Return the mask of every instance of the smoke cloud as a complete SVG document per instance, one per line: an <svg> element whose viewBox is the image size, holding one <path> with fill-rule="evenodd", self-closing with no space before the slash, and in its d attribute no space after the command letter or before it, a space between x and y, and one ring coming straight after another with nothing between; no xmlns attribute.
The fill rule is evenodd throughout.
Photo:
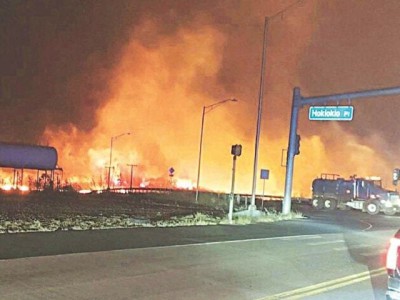
<svg viewBox="0 0 400 300"><path fill-rule="evenodd" d="M0 36L2 60L0 104L2 108L0 139L9 142L40 143L55 146L60 154L59 162L69 180L89 185L104 185L109 164L111 137L120 137L113 139L113 178L129 182L130 164L134 164L135 185L152 181L161 186L169 185L168 168L173 167L176 171L174 177L196 181L202 107L234 96L239 102L228 102L205 114L205 121L201 176L201 187L226 192L230 189L232 161L230 145L243 144L243 154L237 160L236 190L243 193L251 192L255 131L259 88L264 19L289 6L296 1L183 1L116 1L76 1L2 2L0 9L1 22L5 29ZM303 0L269 21L267 48L267 63L261 139L258 168L270 169L271 175L265 186L266 194L283 194L285 168L281 166L283 149L287 148L292 88L299 85L305 96L392 86L396 86L398 74L396 50L398 21L395 17L400 8L396 1L385 2L385 7L374 2ZM312 179L322 173L334 173L343 175L380 175L389 183L391 170L395 166L397 142L391 121L398 101L393 98L377 101L368 100L355 103L355 121L344 124L308 121L305 107L300 115L301 152L295 163L294 194L308 196ZM262 193L262 183L259 179L257 192Z"/></svg>

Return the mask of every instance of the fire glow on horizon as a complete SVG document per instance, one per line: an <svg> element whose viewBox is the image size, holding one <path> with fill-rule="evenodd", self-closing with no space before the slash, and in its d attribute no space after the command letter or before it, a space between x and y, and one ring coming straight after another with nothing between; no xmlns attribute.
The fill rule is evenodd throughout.
<svg viewBox="0 0 400 300"><path fill-rule="evenodd" d="M89 132L81 132L74 127L53 129L48 127L44 137L61 152L62 164L69 174L76 174L68 180L93 188L103 188L107 179L107 173L110 137L122 132L132 131L132 135L119 138L114 144L112 168L113 187L129 186L129 168L125 167L127 163L138 163L139 167L134 169L134 186L147 186L165 187L172 186L167 174L168 167L173 166L177 171L176 188L192 189L195 181L200 111L200 103L209 103L213 101L199 91L193 92L191 87L201 73L211 78L216 76L222 60L221 51L224 44L224 39L219 32L211 28L203 28L199 31L180 31L175 37L162 40L156 49L148 49L144 47L133 38L126 48L115 71L115 78L112 83L114 93L107 103L96 112L98 126ZM246 154L238 160L238 177L237 190L246 193L250 187L252 155L252 138L246 138L232 126L231 115L239 109L233 105L218 108L211 117L207 115L202 186L218 191L229 191L231 159L228 151L224 152L237 138L241 138ZM301 156L296 157L296 173L303 175L295 177L295 195L308 195L310 191L310 183L319 171L334 170L338 169L327 155L326 147L317 136L302 137ZM354 165L366 166L357 169L367 176L372 171L362 161L379 160L376 153L367 147L359 146L355 138L342 131L341 136L346 136L345 148L353 150L338 150L347 162L345 166L340 166L340 170L352 175ZM278 163L282 150L287 144L286 137L267 142L269 159L260 153L272 171L267 185L269 194L282 194L284 170ZM381 172L386 170L383 159L380 164ZM335 131L340 132L340 128L336 126Z"/></svg>
<svg viewBox="0 0 400 300"><path fill-rule="evenodd" d="M196 81L205 76L210 81L215 81L222 64L225 41L223 33L211 27L205 27L190 29L182 29L171 37L158 38L157 47L149 48L143 46L138 37L155 29L155 24L147 23L141 26L139 31L135 32L123 51L114 71L111 96L105 104L95 112L97 119L97 126L89 132L83 132L72 126L68 128L47 128L44 137L60 151L61 163L68 174L74 174L75 178L69 180L83 183L85 179L92 186L104 186L105 181L110 137L130 130L133 135L122 137L115 142L113 150L112 175L116 185L129 186L129 171L125 164L136 163L141 167L135 168L134 185L138 186L146 182L145 186L166 187L171 184L167 174L168 168L172 166L177 170L177 183L184 179L191 183L195 182L196 166L198 146L201 104L216 102L200 90L196 89ZM234 124L234 119L242 117L238 111L244 108L239 105L249 105L247 98L244 103L220 107L207 117L201 185L214 191L229 191L231 172L231 157L229 153L230 145L239 142L243 144L245 154L238 160L237 190L247 193L250 187L253 146L253 135L243 135L243 129L252 128L255 124L255 117L245 124ZM310 191L310 182L321 172L332 170L337 171L337 163L327 155L326 146L317 136L303 137L301 155L296 158L296 164L294 194L308 195ZM342 156L346 163L338 168L347 176L354 172L353 165L360 165L358 172L368 175L382 175L387 169L382 158L378 168L380 173L376 174L363 162L372 160L379 161L379 155L365 146L358 146L358 140L345 132L340 132L346 138L345 144L353 150L339 150L335 157ZM265 151L260 154L261 162L271 169L271 177L267 184L268 194L282 194L284 179L284 169L280 165L281 149L286 147L287 139L283 130L277 130L277 134L282 133L281 137L274 137L264 144ZM287 86L284 92L267 93L266 98L284 95L290 103L291 87ZM299 52L293 57L299 56L305 45L304 41L298 40ZM333 124L333 128L337 134L342 130ZM289 119L281 121L287 129ZM290 62L286 62L286 68L293 68Z"/></svg>
<svg viewBox="0 0 400 300"><path fill-rule="evenodd" d="M97 55L91 55L87 66L93 73L83 73L57 86L69 101L75 101L85 89L80 86L81 80L88 89L93 85L89 98L97 99L94 106L85 99L75 102L81 113L64 118L74 120L67 124L48 121L40 142L56 147L59 154L59 164L64 170L64 181L78 185L83 189L98 189L106 187L110 153L110 138L129 131L131 135L121 137L114 141L111 173L113 187L130 187L131 165L134 163L132 185L136 187L167 187L172 185L190 190L196 180L201 114L202 107L230 97L238 98L239 102L221 106L206 115L201 176L201 188L229 192L231 183L232 159L229 148L234 144L243 144L243 153L237 162L235 191L248 194L251 189L253 159L263 22L263 17L283 8L276 4L248 1L248 11L240 9L233 4L222 11L219 7L213 16L199 13L192 19L174 23L175 27L171 29L156 18L144 18L130 29L130 36L119 46L110 71L96 61ZM267 194L283 195L285 168L281 166L282 149L287 148L287 141L293 86L304 86L303 82L312 81L319 82L307 72L311 64L318 75L324 70L314 59L325 49L316 48L315 38L322 30L321 20L328 22L329 18L316 19L317 1L309 0L271 24L267 52L267 71L258 168L270 170L270 178L265 185ZM326 124L306 122L304 116L300 118L301 154L295 158L294 195L309 195L312 180L321 173L337 173L345 177L351 175L366 176L377 175L382 177L384 182L390 182L393 154L388 154L389 144L376 130L367 135L357 134L335 123ZM48 42L46 49L62 49L65 45L59 39ZM333 80L320 89L330 88L339 93L345 84L336 86ZM94 82L99 78L106 80L107 92L103 92ZM88 128L77 122L79 118L91 120L94 125ZM170 166L176 170L173 180L167 175ZM176 11L171 9L166 16L174 20ZM257 193L262 193L262 180L257 182ZM328 11L337 4L320 4ZM307 82L318 91L321 84ZM230 17L218 19L220 12ZM355 118L363 117L355 109ZM346 73L336 73L359 79ZM227 24L221 24L219 20L226 20Z"/></svg>

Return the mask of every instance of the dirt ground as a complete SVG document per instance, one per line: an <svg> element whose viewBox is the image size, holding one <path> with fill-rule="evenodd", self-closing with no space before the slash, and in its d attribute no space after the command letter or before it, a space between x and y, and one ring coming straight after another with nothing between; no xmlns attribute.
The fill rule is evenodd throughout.
<svg viewBox="0 0 400 300"><path fill-rule="evenodd" d="M24 194L0 192L0 233L38 232L64 230L89 230L119 228L150 227L160 227L206 225L228 224L227 214L229 201L227 195L212 193L201 193L197 204L195 200L195 193L186 191L171 191L160 193L140 193L124 194L109 192L105 192L98 194L81 194L74 192L59 192L48 191L44 192L32 192ZM282 220L279 211L281 207L281 201L268 201L266 212L268 222ZM247 224L254 221L238 217L235 224ZM247 209L243 205L234 201L234 210L240 210Z"/></svg>
<svg viewBox="0 0 400 300"><path fill-rule="evenodd" d="M187 192L149 193L120 194L107 192L100 194L87 194L85 195L72 192L32 192L28 194L6 193L0 193L0 217L7 220L28 219L42 220L51 218L60 219L83 215L93 217L99 216L108 217L122 215L138 219L146 219L150 221L168 220L174 217L193 215L199 213L215 217L222 217L226 214L226 210L225 200L216 196L207 196L207 200L203 198L200 203L195 203L194 193Z"/></svg>

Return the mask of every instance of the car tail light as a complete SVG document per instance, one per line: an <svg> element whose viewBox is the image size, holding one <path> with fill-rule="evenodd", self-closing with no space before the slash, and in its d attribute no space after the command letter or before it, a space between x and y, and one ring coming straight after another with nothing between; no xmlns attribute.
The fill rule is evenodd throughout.
<svg viewBox="0 0 400 300"><path fill-rule="evenodd" d="M386 266L387 270L390 275L394 275L397 268L398 269L400 265L399 255L400 243L400 239L396 238L392 238L390 241L389 249L388 250L386 260Z"/></svg>

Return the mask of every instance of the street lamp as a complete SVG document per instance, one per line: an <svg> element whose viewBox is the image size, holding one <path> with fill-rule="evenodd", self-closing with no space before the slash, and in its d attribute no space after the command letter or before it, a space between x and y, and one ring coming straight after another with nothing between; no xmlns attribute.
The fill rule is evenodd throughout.
<svg viewBox="0 0 400 300"><path fill-rule="evenodd" d="M113 141L117 139L122 136L126 135L130 135L130 132L125 132L127 133L123 133L116 136L111 137L110 148L110 160L108 169L108 183L107 190L110 190L110 179L111 175L112 161L112 157Z"/></svg>
<svg viewBox="0 0 400 300"><path fill-rule="evenodd" d="M201 125L200 144L199 148L198 167L197 181L196 188L196 203L198 202L199 192L200 172L201 162L202 148L203 136L204 126L204 122L205 114L216 108L218 106L222 104L230 101L235 102L239 101L238 100L234 98L228 98L207 106L203 106L202 115Z"/></svg>

